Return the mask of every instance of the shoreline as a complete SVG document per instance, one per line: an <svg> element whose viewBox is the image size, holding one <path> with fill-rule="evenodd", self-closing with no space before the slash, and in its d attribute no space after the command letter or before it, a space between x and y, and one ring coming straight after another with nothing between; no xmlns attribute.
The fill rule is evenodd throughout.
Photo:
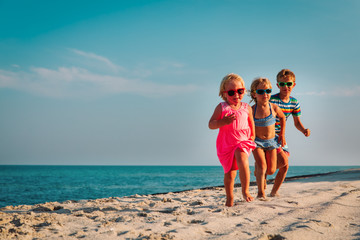
<svg viewBox="0 0 360 240"><path fill-rule="evenodd" d="M175 192L177 193L199 189L207 189L223 187L223 175L216 175L216 181L212 180L200 182L194 183L191 178L185 179L183 186L174 184L163 186L158 184L157 189L152 189L152 185L147 184L144 186L134 186L137 188L123 187L119 188L119 192L107 188L101 181L104 180L104 170L99 170L100 178L94 183L104 187L105 191L101 194L94 192L94 194L85 193L80 195L81 190L75 190L78 186L68 181L64 183L56 180L51 182L53 184L49 184L45 181L39 182L39 187L44 190L37 194L36 182L30 183L17 181L14 185L19 185L18 189L8 183L4 182L3 189L9 189L4 194L0 202L0 208L8 206L31 205L57 201L62 202L69 200L77 201L113 197L123 197L135 195L152 195L165 194L169 192ZM289 169L288 176L284 181L290 181L294 179L316 176L323 174L327 174L348 169L360 168L360 166L296 166ZM18 170L5 168L0 171L0 175L4 174L2 180L6 181L7 177L15 177L11 173ZM180 182L183 181L178 177L185 174L184 169L179 170L172 167L171 171L175 174ZM251 179L250 186L256 186L255 177L251 173ZM65 175L70 178L69 173L73 170L72 166L62 166L66 168L70 167L70 171L67 169ZM206 170L208 166L196 166L204 169L202 170L194 170L201 173ZM272 184L274 175L268 176L268 184ZM54 185L60 186L59 191L52 195L53 189L57 187ZM45 169L50 171L54 171L53 174L58 174L57 166L53 169ZM237 178L234 187L237 188L241 186ZM211 167L210 174L220 173ZM118 183L121 186L124 181L126 182L124 186L128 183L132 186L131 182L125 180ZM82 181L82 187L86 187L88 181ZM157 176L155 172L153 176L150 180L154 181ZM75 169L79 167L86 169L89 166L75 166ZM144 171L150 174L152 173L145 167ZM222 170L222 166L212 166L217 168ZM142 170L137 172L142 175ZM119 174L123 174L123 171L119 171ZM79 173L76 169L74 174ZM38 174L38 170L33 174ZM165 181L164 177L159 177ZM120 169L125 166L119 166ZM21 166L26 168L29 166ZM61 187L65 185L69 187ZM60 172L65 171L60 169ZM162 166L167 168L169 166ZM47 166L42 166L46 168ZM19 191L21 189L24 191Z"/></svg>
<svg viewBox="0 0 360 240"><path fill-rule="evenodd" d="M360 168L310 176L305 176L293 178L283 183L279 193L281 197L267 198L265 202L258 199L248 203L240 199L241 191L238 187L234 189L235 201L235 207L225 207L225 190L221 187L215 187L152 195L136 195L125 197L116 197L88 200L57 202L49 202L41 204L31 205L8 206L0 209L0 239L80 239L173 239L261 239L360 239ZM250 189L251 194L255 195L257 189L254 185ZM267 187L268 194L271 187Z"/></svg>
<svg viewBox="0 0 360 240"><path fill-rule="evenodd" d="M350 169L330 172L324 173L311 174L294 176L285 178L284 183L286 182L293 181L301 180L310 178L315 177L325 176L335 174L343 171L352 170L356 170L360 168L348 168ZM224 185L217 185L219 186L214 186L204 187L193 189L189 189L178 191L172 191L171 193L179 193L196 190L209 190L219 188L224 188ZM275 179L273 178L267 180L267 184L271 185L272 184L273 184ZM160 192L162 193L145 194L148 195L160 195L169 193L170 192ZM234 188L240 188L242 184L238 183L234 183ZM257 186L257 185L256 181L251 181L249 186ZM135 195L131 195L129 196L139 195L141 194L133 194Z"/></svg>
<svg viewBox="0 0 360 240"><path fill-rule="evenodd" d="M144 196L150 196L163 195L171 193L182 193L190 191L201 190L211 190L219 188L224 188L224 185L219 185L217 186L211 186L198 188L181 190L179 191L163 192L147 194L134 194L126 196L116 197L107 197L110 198L121 198L125 197ZM330 175L349 170L355 170L360 169L360 168L350 168L346 170L332 171L334 172L321 173L302 175L294 176L285 178L284 183L286 182L293 181L301 180L314 177L317 177ZM0 207L0 213L2 208L13 207L21 206L25 205L39 205L48 203L53 201L49 201L47 202L43 202L32 204L7 205L7 206ZM59 202L61 203L69 201L75 202L91 200L102 199L106 199L106 196L105 198L85 199L73 200L75 199L70 199L63 201ZM268 185L272 185L274 182L274 178L266 180ZM241 184L239 183L235 183L233 188L241 188ZM257 186L257 185L256 181L251 181L249 186ZM57 202L59 201L55 201L53 202ZM272 175L273 176L276 174Z"/></svg>

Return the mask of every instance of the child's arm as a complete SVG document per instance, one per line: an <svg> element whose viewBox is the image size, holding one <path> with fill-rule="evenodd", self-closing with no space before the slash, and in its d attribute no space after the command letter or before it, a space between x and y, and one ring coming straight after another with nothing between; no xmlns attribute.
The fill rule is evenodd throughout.
<svg viewBox="0 0 360 240"><path fill-rule="evenodd" d="M251 136L250 138L253 142L255 139L255 126L254 122L253 115L252 107L249 106L249 116L248 120L251 132Z"/></svg>
<svg viewBox="0 0 360 240"><path fill-rule="evenodd" d="M284 147L286 144L285 136L286 118L280 107L279 108L276 104L272 104L272 105L277 117L279 118L280 122L280 130L278 142Z"/></svg>
<svg viewBox="0 0 360 240"><path fill-rule="evenodd" d="M307 137L310 136L310 131L309 129L305 129L305 128L302 123L299 116L293 116L294 122L295 127Z"/></svg>
<svg viewBox="0 0 360 240"><path fill-rule="evenodd" d="M220 103L215 109L213 114L210 120L208 125L210 129L217 129L221 127L229 124L233 122L236 118L237 117L233 114L226 116L224 116L221 120L222 108Z"/></svg>

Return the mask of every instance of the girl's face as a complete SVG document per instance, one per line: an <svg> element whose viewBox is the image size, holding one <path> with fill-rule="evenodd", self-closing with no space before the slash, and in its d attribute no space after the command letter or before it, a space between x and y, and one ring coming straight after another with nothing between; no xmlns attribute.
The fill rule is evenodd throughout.
<svg viewBox="0 0 360 240"><path fill-rule="evenodd" d="M232 105L236 105L240 103L245 93L245 86L243 86L242 82L237 80L230 80L225 86L225 94L228 104Z"/></svg>
<svg viewBox="0 0 360 240"><path fill-rule="evenodd" d="M268 84L264 83L260 83L257 87L256 92L255 91L254 95L256 99L257 103L265 103L269 102L271 96L272 90L271 86Z"/></svg>

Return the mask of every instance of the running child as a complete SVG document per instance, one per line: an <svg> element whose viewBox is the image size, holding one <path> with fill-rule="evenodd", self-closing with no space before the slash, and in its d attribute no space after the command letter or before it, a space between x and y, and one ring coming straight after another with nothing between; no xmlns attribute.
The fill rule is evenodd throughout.
<svg viewBox="0 0 360 240"><path fill-rule="evenodd" d="M255 173L258 189L258 199L265 200L266 175L271 175L275 173L277 165L277 149L286 145L285 136L285 127L286 121L285 116L278 106L269 102L272 90L271 82L266 78L256 78L251 85L251 99L256 102L252 107L254 119L256 136L255 140L256 148L253 152L255 163ZM280 122L281 130L277 136L275 133L275 126L276 118L278 118Z"/></svg>
<svg viewBox="0 0 360 240"><path fill-rule="evenodd" d="M251 152L256 146L254 142L255 136L255 130L251 107L247 103L241 102L246 91L244 81L239 75L231 73L224 77L220 85L219 95L224 101L217 105L209 122L209 129L219 129L219 131L216 143L218 157L224 169L224 182L226 194L226 206L233 206L234 202L234 197L233 193L235 180L238 169L241 185L243 198L248 202L252 201L253 199L249 192L250 178L250 171L248 157Z"/></svg>
<svg viewBox="0 0 360 240"><path fill-rule="evenodd" d="M293 89L296 85L295 80L295 74L291 70L287 69L282 69L277 75L277 86L281 92L271 96L270 102L275 104L279 106L285 115L286 121L291 114L293 116L294 124L297 129L307 137L310 136L310 130L305 128L302 123L300 119L301 113L301 109L298 100L291 96L290 96ZM277 156L278 160L277 162L278 166L277 167L279 170L276 176L274 184L270 196L278 196L278 191L280 187L286 176L288 168L288 158L290 155L289 150L287 145L282 149L285 151L279 151ZM280 120L277 118L275 127L277 135L281 132Z"/></svg>

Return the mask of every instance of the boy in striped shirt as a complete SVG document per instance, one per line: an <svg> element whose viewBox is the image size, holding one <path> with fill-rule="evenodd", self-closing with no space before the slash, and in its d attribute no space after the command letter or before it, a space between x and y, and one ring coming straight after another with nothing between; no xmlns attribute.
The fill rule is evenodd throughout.
<svg viewBox="0 0 360 240"><path fill-rule="evenodd" d="M290 96L291 93L296 84L295 81L295 74L288 69L282 69L277 75L277 85L281 92L271 96L270 102L278 105L286 116L286 120L291 115L293 116L294 122L295 127L307 137L310 136L310 130L305 128L300 120L301 110L299 102L294 98ZM283 149L278 149L277 160L277 167L279 170L276 176L272 191L271 190L270 196L276 196L279 189L286 176L288 168L288 158L290 155L286 145ZM279 119L276 119L276 133L280 133L280 123Z"/></svg>

